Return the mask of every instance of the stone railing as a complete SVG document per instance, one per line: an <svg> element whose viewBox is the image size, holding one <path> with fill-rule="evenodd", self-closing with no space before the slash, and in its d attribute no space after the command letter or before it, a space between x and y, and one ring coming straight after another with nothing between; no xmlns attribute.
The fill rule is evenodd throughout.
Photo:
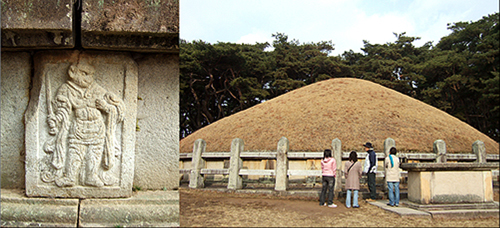
<svg viewBox="0 0 500 228"><path fill-rule="evenodd" d="M290 176L322 176L321 169L289 169L288 160L303 160L316 159L318 160L323 158L323 152L292 152L288 151L289 140L284 137L278 141L277 151L264 152L254 151L244 151L244 143L242 139L237 138L232 141L231 152L205 152L206 142L202 139L195 140L193 153L180 153L180 162L187 162L191 160L191 169L179 169L180 174L189 174L189 188L205 188L204 178L205 175L228 175L228 183L227 188L235 190L242 188L242 175L271 176L275 176L275 191L286 191L288 187L288 181ZM397 156L404 162L410 161L421 162L482 162L495 163L499 161L500 156L497 154L486 154L483 143L479 141L474 142L473 147L474 154L446 154L446 146L443 140L437 140L434 144L434 153L398 153ZM344 160L348 160L349 152L341 152L341 141L337 139L332 140L333 157L337 160L337 175L335 187L335 191L341 191L342 185L343 171L342 162L338 162ZM276 160L276 164L274 169L243 169L243 159L247 160L258 159ZM389 138L384 141L384 152L376 152L379 162L383 161L387 155L389 150L395 143L393 139ZM229 159L229 167L220 169L211 169L207 168L207 160L212 161L221 161ZM367 153L358 153L358 159L366 159ZM377 177L384 178L384 171L377 171ZM407 171L400 171L403 178L407 176ZM498 170L493 170L493 176L498 176Z"/></svg>

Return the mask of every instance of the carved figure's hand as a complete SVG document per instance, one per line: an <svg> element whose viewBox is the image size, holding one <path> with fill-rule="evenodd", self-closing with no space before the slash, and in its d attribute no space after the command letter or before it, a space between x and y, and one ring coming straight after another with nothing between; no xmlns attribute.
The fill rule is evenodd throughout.
<svg viewBox="0 0 500 228"><path fill-rule="evenodd" d="M102 99L96 99L96 108L103 111L107 112L107 106L106 101L105 101Z"/></svg>
<svg viewBox="0 0 500 228"><path fill-rule="evenodd" d="M58 132L56 119L54 116L50 115L48 118L47 123L48 121L49 129L49 134L54 135Z"/></svg>

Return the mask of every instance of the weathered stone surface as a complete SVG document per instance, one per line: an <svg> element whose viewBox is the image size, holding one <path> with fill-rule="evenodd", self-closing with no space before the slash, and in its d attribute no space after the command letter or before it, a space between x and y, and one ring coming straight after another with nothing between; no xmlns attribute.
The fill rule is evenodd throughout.
<svg viewBox="0 0 500 228"><path fill-rule="evenodd" d="M289 142L287 138L286 137L282 137L278 142L276 159L276 174L275 172L276 177L275 190L278 191L286 191L288 187L288 180L287 176L288 172L288 159L287 154L289 150Z"/></svg>
<svg viewBox="0 0 500 228"><path fill-rule="evenodd" d="M493 202L492 171L408 171L408 199L412 202L422 204L477 203L488 202ZM472 163L476 164L480 163Z"/></svg>
<svg viewBox="0 0 500 228"><path fill-rule="evenodd" d="M134 170L135 135L137 104L137 66L129 54L119 53L66 51L38 52L34 57L35 71L28 110L25 115L26 134L26 196L72 197L85 198L116 197L126 197L131 195ZM93 78L88 76L94 74Z"/></svg>
<svg viewBox="0 0 500 228"><path fill-rule="evenodd" d="M1 194L1 226L4 227L49 226L70 227L76 227L77 225L79 199L30 198L26 197L19 189L2 189Z"/></svg>
<svg viewBox="0 0 500 228"><path fill-rule="evenodd" d="M242 187L242 178L239 174L239 172L242 166L243 162L239 154L243 151L244 147L244 143L242 139L236 138L237 139L233 139L231 147L231 155L229 169L229 177L228 184L227 188L235 190L236 189L241 189Z"/></svg>
<svg viewBox="0 0 500 228"><path fill-rule="evenodd" d="M130 198L122 199L86 199L81 201L79 219L79 225L82 227L147 227L176 227L180 226L179 221L179 191L139 191Z"/></svg>
<svg viewBox="0 0 500 228"><path fill-rule="evenodd" d="M199 139L197 140L196 140L193 146L193 153L191 167L190 178L189 187L192 188L203 188L204 186L204 178L202 174L201 176L201 171L205 166L205 162L201 155L205 152L206 147L206 143L203 139Z"/></svg>
<svg viewBox="0 0 500 228"><path fill-rule="evenodd" d="M179 170L179 70L179 64L178 55L172 54L148 54L135 57L139 68L139 85L137 123L137 131L136 154L134 184L144 189L177 189L179 184L178 178Z"/></svg>
<svg viewBox="0 0 500 228"><path fill-rule="evenodd" d="M435 141L433 145L433 150L436 155L436 159L435 162L438 163L445 163L447 162L446 149L446 143L442 140L439 139Z"/></svg>
<svg viewBox="0 0 500 228"><path fill-rule="evenodd" d="M384 151L385 157L389 156L390 152L390 150L392 147L396 147L396 145L394 139L390 138L386 138L388 139L384 140Z"/></svg>
<svg viewBox="0 0 500 228"><path fill-rule="evenodd" d="M25 177L24 164L25 155L24 140L24 134L25 130L23 122L23 116L28 106L31 68L31 58L29 54L24 52L2 52L1 65L1 155L1 184L2 188L24 188Z"/></svg>
<svg viewBox="0 0 500 228"><path fill-rule="evenodd" d="M337 139L332 140L332 148L333 156L336 161L337 167L337 171L336 169L337 176L335 179L336 184L335 182L334 192L338 192L342 191L342 176L341 174L343 170L342 159L342 149L341 151L342 145L340 139L336 138Z"/></svg>
<svg viewBox="0 0 500 228"><path fill-rule="evenodd" d="M482 141L478 140L474 142L472 146L472 149L474 153L477 157L476 162L479 163L485 163L487 162L486 157L487 157L485 145Z"/></svg>
<svg viewBox="0 0 500 228"><path fill-rule="evenodd" d="M179 32L179 0L153 1L131 0L133 1L118 0L116 1L83 1L82 6L82 19L81 23L82 33L82 47L105 49L119 49L140 51L169 52L178 52Z"/></svg>
<svg viewBox="0 0 500 228"><path fill-rule="evenodd" d="M403 170L414 171L489 171L498 168L498 163L476 163L471 162L467 163L404 163L400 165Z"/></svg>
<svg viewBox="0 0 500 228"><path fill-rule="evenodd" d="M25 48L43 49L44 48L70 48L74 47L74 40L72 35L73 11L73 0L50 1L38 0L31 1L19 0L6 0L2 2L2 18L1 22L2 30L2 49L5 50Z"/></svg>

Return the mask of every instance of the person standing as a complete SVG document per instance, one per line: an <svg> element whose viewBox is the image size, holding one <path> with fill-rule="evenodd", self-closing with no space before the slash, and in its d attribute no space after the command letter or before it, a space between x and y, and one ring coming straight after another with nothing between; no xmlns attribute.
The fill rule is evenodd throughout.
<svg viewBox="0 0 500 228"><path fill-rule="evenodd" d="M322 189L320 197L320 206L326 206L325 201L326 195L328 190L328 207L334 208L338 206L334 204L333 205L334 189L336 173L337 166L336 165L336 160L332 156L332 152L329 148L324 151L324 157L321 162L322 172Z"/></svg>
<svg viewBox="0 0 500 228"><path fill-rule="evenodd" d="M399 202L400 196L399 192L400 170L399 172L400 164L399 159L396 155L397 151L395 147L390 148L390 154L385 159L385 175L388 187L388 194L389 202L387 205L391 206L395 206L397 207L399 206Z"/></svg>
<svg viewBox="0 0 500 228"><path fill-rule="evenodd" d="M377 158L372 145L369 141L367 143L363 145L365 149L365 150L368 154L365 160L364 164L363 171L367 176L368 183L368 187L370 192L370 198L365 201L375 201L377 196L376 191L376 180L377 162Z"/></svg>
<svg viewBox="0 0 500 228"><path fill-rule="evenodd" d="M357 154L355 151L351 151L349 155L349 161L346 162L344 169L344 173L346 181L345 184L345 189L347 190L346 203L346 207L349 208L351 207L351 193L353 198L352 203L352 208L359 208L358 199L358 192L360 188L360 179L362 175L362 167L360 162L358 162Z"/></svg>

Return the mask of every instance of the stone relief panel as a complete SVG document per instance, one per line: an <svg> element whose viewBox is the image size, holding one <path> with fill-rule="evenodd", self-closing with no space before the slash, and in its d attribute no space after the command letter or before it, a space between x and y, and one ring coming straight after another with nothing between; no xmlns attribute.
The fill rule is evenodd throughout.
<svg viewBox="0 0 500 228"><path fill-rule="evenodd" d="M101 52L62 51L38 53L35 57L35 74L29 107L25 117L27 158L26 169L26 195L33 196L93 198L106 197L125 197L131 195L134 169L134 160L137 87L137 65L128 54Z"/></svg>

